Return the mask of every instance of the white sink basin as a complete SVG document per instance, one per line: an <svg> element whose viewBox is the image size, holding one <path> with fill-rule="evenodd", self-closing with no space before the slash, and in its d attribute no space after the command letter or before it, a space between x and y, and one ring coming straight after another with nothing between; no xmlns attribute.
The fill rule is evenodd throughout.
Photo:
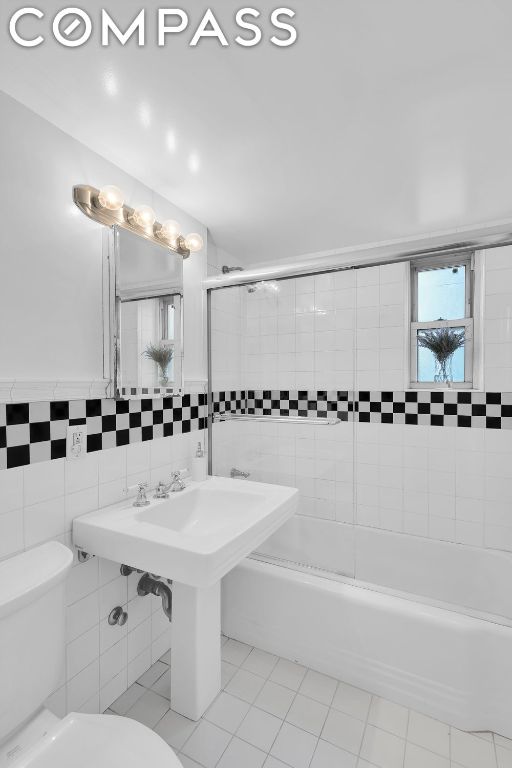
<svg viewBox="0 0 512 768"><path fill-rule="evenodd" d="M115 562L123 563L195 587L205 587L215 583L295 513L299 491L293 488L210 476L204 483L189 483L184 491L171 494L168 500L155 500L150 493L151 505L141 508L133 507L133 498L77 518L73 522L73 542L79 549Z"/></svg>

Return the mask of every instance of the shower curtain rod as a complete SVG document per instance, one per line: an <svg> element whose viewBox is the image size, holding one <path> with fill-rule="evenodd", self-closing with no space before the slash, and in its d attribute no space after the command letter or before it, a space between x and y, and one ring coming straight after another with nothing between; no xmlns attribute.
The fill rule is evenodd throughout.
<svg viewBox="0 0 512 768"><path fill-rule="evenodd" d="M244 286L263 281L283 279L376 266L429 257L443 253L447 254L500 247L512 244L512 220L508 219L476 227L465 227L449 232L434 233L414 238L406 238L361 246L344 248L335 252L331 251L305 260L274 265L225 275L206 278L202 284L208 292L237 285Z"/></svg>
<svg viewBox="0 0 512 768"><path fill-rule="evenodd" d="M213 416L213 422L238 421L280 422L281 423L306 424L320 426L331 426L342 422L339 418L292 417L288 416L257 415L247 414L215 413Z"/></svg>

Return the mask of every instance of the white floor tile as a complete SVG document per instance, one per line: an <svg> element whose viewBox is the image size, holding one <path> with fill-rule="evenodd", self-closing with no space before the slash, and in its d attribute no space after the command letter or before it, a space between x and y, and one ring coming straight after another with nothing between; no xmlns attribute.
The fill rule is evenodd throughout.
<svg viewBox="0 0 512 768"><path fill-rule="evenodd" d="M224 688L229 682L236 672L238 667L228 662L222 661L221 664L221 687Z"/></svg>
<svg viewBox="0 0 512 768"><path fill-rule="evenodd" d="M169 710L158 723L154 729L156 733L162 737L168 744L176 750L180 750L191 735L197 726L197 723L171 710Z"/></svg>
<svg viewBox="0 0 512 768"><path fill-rule="evenodd" d="M191 759L187 756L180 753L179 758L180 761L183 767L184 768L205 768L195 761Z"/></svg>
<svg viewBox="0 0 512 768"><path fill-rule="evenodd" d="M254 702L265 683L264 679L245 670L238 670L225 688L226 692L238 697L250 703Z"/></svg>
<svg viewBox="0 0 512 768"><path fill-rule="evenodd" d="M269 756L264 764L264 768L289 768L289 766L277 759L272 756Z"/></svg>
<svg viewBox="0 0 512 768"><path fill-rule="evenodd" d="M250 709L250 705L244 701L223 691L214 701L204 716L205 719L222 728L232 734L236 732L242 722Z"/></svg>
<svg viewBox="0 0 512 768"><path fill-rule="evenodd" d="M167 665L160 661L158 661L151 667L136 681L141 685L147 688L151 688L154 684L168 669Z"/></svg>
<svg viewBox="0 0 512 768"><path fill-rule="evenodd" d="M136 683L134 683L115 701L110 705L110 709L117 714L121 715L125 715L136 702L146 691L144 687Z"/></svg>
<svg viewBox="0 0 512 768"><path fill-rule="evenodd" d="M168 700L170 699L171 681L171 672L169 667L166 672L158 678L158 680L151 686L151 690L152 690L162 696Z"/></svg>
<svg viewBox="0 0 512 768"><path fill-rule="evenodd" d="M285 718L295 696L293 691L270 681L267 681L262 688L255 701L256 706L282 719Z"/></svg>
<svg viewBox="0 0 512 768"><path fill-rule="evenodd" d="M407 740L444 757L449 757L450 751L449 730L449 726L424 715L411 710L409 717L409 721L407 735Z"/></svg>
<svg viewBox="0 0 512 768"><path fill-rule="evenodd" d="M451 758L453 762L458 763L466 768L496 768L496 762L494 748L493 744L476 736L451 728Z"/></svg>
<svg viewBox="0 0 512 768"><path fill-rule="evenodd" d="M323 740L319 740L311 763L309 768L355 768L357 763L357 757Z"/></svg>
<svg viewBox="0 0 512 768"><path fill-rule="evenodd" d="M271 749L271 755L283 761L293 768L308 768L318 741L316 737L287 723L284 723Z"/></svg>
<svg viewBox="0 0 512 768"><path fill-rule="evenodd" d="M377 727L405 739L407 731L408 717L408 709L392 702L378 697L373 696L368 717L368 722Z"/></svg>
<svg viewBox="0 0 512 768"><path fill-rule="evenodd" d="M244 644L232 639L228 639L221 648L221 655L223 660L235 665L236 666L241 666L252 650L251 646Z"/></svg>
<svg viewBox="0 0 512 768"><path fill-rule="evenodd" d="M404 768L450 768L450 763L449 759L436 754L414 744L407 742L406 745Z"/></svg>
<svg viewBox="0 0 512 768"><path fill-rule="evenodd" d="M202 720L187 741L182 749L183 754L191 758L206 768L214 768L222 755L231 739L231 735L213 724Z"/></svg>
<svg viewBox="0 0 512 768"><path fill-rule="evenodd" d="M359 754L365 726L364 722L356 719L344 713L331 709L327 717L321 736L321 738L341 748L354 754Z"/></svg>
<svg viewBox="0 0 512 768"><path fill-rule="evenodd" d="M319 737L330 709L325 705L308 698L299 693L294 700L290 709L287 715L286 720L296 726Z"/></svg>
<svg viewBox="0 0 512 768"><path fill-rule="evenodd" d="M150 728L154 728L168 710L169 708L169 702L151 690L147 690L137 701L131 709L127 712L127 716L140 722Z"/></svg>
<svg viewBox="0 0 512 768"><path fill-rule="evenodd" d="M361 757L372 763L379 768L403 768L405 746L405 741L394 735L368 724L365 731L361 751Z"/></svg>
<svg viewBox="0 0 512 768"><path fill-rule="evenodd" d="M337 686L337 681L333 678L319 673L312 670L308 670L303 680L299 690L300 693L325 705L331 706Z"/></svg>
<svg viewBox="0 0 512 768"><path fill-rule="evenodd" d="M305 676L307 670L303 666L285 659L279 659L270 676L270 680L274 682L296 691L298 690Z"/></svg>
<svg viewBox="0 0 512 768"><path fill-rule="evenodd" d="M242 668L260 676L267 678L271 673L278 661L278 657L263 651L254 648L242 664Z"/></svg>
<svg viewBox="0 0 512 768"><path fill-rule="evenodd" d="M246 768L261 768L267 756L266 753L247 743L235 737L232 739L217 765L217 768Z"/></svg>
<svg viewBox="0 0 512 768"><path fill-rule="evenodd" d="M339 683L331 706L340 711L362 720L366 720L371 702L372 697L370 693L342 682Z"/></svg>
<svg viewBox="0 0 512 768"><path fill-rule="evenodd" d="M240 726L237 732L237 736L267 753L269 752L282 725L282 720L275 716L256 707L252 707Z"/></svg>

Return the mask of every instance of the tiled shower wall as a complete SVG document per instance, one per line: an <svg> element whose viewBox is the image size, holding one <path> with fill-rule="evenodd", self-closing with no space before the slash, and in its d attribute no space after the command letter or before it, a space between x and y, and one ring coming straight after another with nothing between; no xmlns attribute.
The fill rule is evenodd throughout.
<svg viewBox="0 0 512 768"><path fill-rule="evenodd" d="M216 358L213 354L213 388L254 390L260 405L278 406L262 397L283 398L287 408L296 396L335 398L343 390L357 403L354 420L330 426L240 422L214 425L214 471L226 475L232 466L250 471L253 479L292 485L301 489L299 520L288 526L291 550L301 552L303 561L342 571L344 527L371 527L464 544L512 551L512 432L510 419L512 399L512 248L501 248L482 253L482 317L484 349L476 337L477 353L484 353L482 376L485 393L447 393L442 397L425 392L408 394L408 369L409 265L400 264L280 281L279 290L250 293L243 286L214 293L216 305L230 318L225 329L242 327L240 373L231 387L226 376L217 379ZM266 550L278 555L275 545L271 541ZM333 552L333 542L339 542L339 558ZM228 291L239 296L224 303Z"/></svg>
<svg viewBox="0 0 512 768"><path fill-rule="evenodd" d="M204 426L205 402L203 394L180 398L119 403L109 400L52 404L34 403L11 406L7 419L5 406L1 406L3 424L0 428L4 446L0 450L4 460L0 474L0 560L48 540L57 539L70 546L72 522L75 517L125 498L125 489L141 482L155 483L169 478L171 471L188 467L197 441L205 438ZM120 564L93 558L84 563L74 562L67 586L67 643L64 675L58 688L49 701L49 707L59 715L71 711L102 712L171 646L171 627L161 608L161 602L152 596L138 597L136 591L138 573L126 578L120 575ZM65 461L65 432L69 421L87 422L89 435L88 452L83 460ZM127 625L111 627L107 621L108 613L118 604L129 614ZM11 461L19 461L23 466L3 467L11 449Z"/></svg>

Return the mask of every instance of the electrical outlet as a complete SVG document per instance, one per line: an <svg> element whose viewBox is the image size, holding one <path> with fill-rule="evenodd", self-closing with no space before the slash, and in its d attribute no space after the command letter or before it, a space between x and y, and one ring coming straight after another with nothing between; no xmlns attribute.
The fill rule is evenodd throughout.
<svg viewBox="0 0 512 768"><path fill-rule="evenodd" d="M67 460L75 460L84 458L87 451L87 429L86 425L73 425L67 427Z"/></svg>

